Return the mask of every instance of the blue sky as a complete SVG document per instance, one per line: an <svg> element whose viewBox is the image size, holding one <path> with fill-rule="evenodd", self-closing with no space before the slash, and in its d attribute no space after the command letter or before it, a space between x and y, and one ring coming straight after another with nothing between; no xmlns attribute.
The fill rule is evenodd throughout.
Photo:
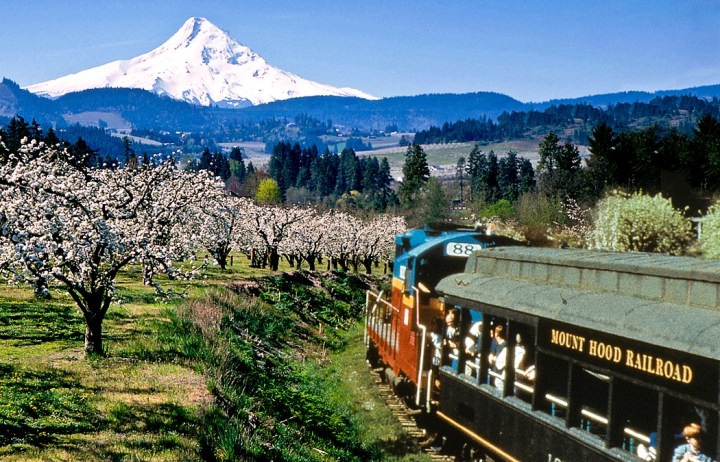
<svg viewBox="0 0 720 462"><path fill-rule="evenodd" d="M290 1L198 0L184 1L27 0L3 2L0 6L0 75L27 86L119 59L128 59L149 51L166 41L190 16L203 16L277 67L321 83L353 87L381 97L430 93L500 92L525 102L631 90L664 90L720 83L720 0L489 1L331 0Z"/></svg>

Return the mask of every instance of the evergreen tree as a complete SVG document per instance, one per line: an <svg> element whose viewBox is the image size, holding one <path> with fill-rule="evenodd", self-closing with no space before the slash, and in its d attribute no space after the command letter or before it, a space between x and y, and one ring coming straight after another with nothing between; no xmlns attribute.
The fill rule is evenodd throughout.
<svg viewBox="0 0 720 462"><path fill-rule="evenodd" d="M420 222L417 224L431 224L445 222L450 216L450 205L449 200L443 189L440 181L434 177L430 177L419 195L422 199L418 208L418 212L416 215Z"/></svg>
<svg viewBox="0 0 720 462"><path fill-rule="evenodd" d="M689 158L685 159L684 163L689 172L691 183L705 190L716 191L720 188L720 122L709 114L702 117L698 122L697 127L694 131L694 140L690 143Z"/></svg>
<svg viewBox="0 0 720 462"><path fill-rule="evenodd" d="M601 123L594 128L591 135L588 139L588 146L590 155L586 162L587 166L586 171L588 191L589 196L594 199L599 199L607 188L617 184L617 180L615 156L616 135L612 128L606 123Z"/></svg>
<svg viewBox="0 0 720 462"><path fill-rule="evenodd" d="M659 154L660 148L659 131L657 125L634 135L634 154L631 169L633 177L633 184L638 188L647 191L658 190L660 186L660 161Z"/></svg>
<svg viewBox="0 0 720 462"><path fill-rule="evenodd" d="M210 152L209 148L206 147L203 151L200 157L197 168L199 170L213 171L213 156Z"/></svg>
<svg viewBox="0 0 720 462"><path fill-rule="evenodd" d="M324 197L330 189L329 185L330 179L326 174L326 166L327 168L326 155L332 155L328 153L327 154L317 158L312 161L310 169L310 190L320 197Z"/></svg>
<svg viewBox="0 0 720 462"><path fill-rule="evenodd" d="M132 167L137 165L137 160L134 149L132 147L132 141L127 135L122 138L124 154L124 166L133 168Z"/></svg>
<svg viewBox="0 0 720 462"><path fill-rule="evenodd" d="M487 203L493 203L497 201L501 198L499 187L499 165L497 156L492 149L487 156L487 165L484 173L481 177L484 188L483 190Z"/></svg>
<svg viewBox="0 0 720 462"><path fill-rule="evenodd" d="M39 141L43 139L43 135L42 130L38 122L34 118L28 128L28 134L30 140L37 140Z"/></svg>
<svg viewBox="0 0 720 462"><path fill-rule="evenodd" d="M378 199L375 205L376 210L380 210L384 211L392 202L392 198L394 193L391 187L392 179L390 167L387 158L383 158L380 163L379 172L376 183L378 192L377 197Z"/></svg>
<svg viewBox="0 0 720 462"><path fill-rule="evenodd" d="M195 172L199 171L198 166L198 160L193 158L188 161L185 167L185 171Z"/></svg>
<svg viewBox="0 0 720 462"><path fill-rule="evenodd" d="M419 144L412 144L407 148L405 163L403 167L403 180L399 190L400 200L403 206L408 209L413 206L420 190L428 181L430 174L425 152Z"/></svg>
<svg viewBox="0 0 720 462"><path fill-rule="evenodd" d="M568 142L561 145L558 137L554 132L550 132L540 143L540 159L538 163L538 178L540 191L547 196L568 197L577 198L582 189L581 162L578 148Z"/></svg>
<svg viewBox="0 0 720 462"><path fill-rule="evenodd" d="M29 125L22 116L17 115L12 118L6 127L3 137L3 141L8 152L17 152L21 145L22 138L26 138L30 139L30 134Z"/></svg>
<svg viewBox="0 0 720 462"><path fill-rule="evenodd" d="M535 190L535 173L533 167L531 163L528 159L521 158L519 170L518 197L523 194L531 192Z"/></svg>
<svg viewBox="0 0 720 462"><path fill-rule="evenodd" d="M44 138L44 141L47 145L52 146L57 146L61 142L53 128L48 128L47 133Z"/></svg>
<svg viewBox="0 0 720 462"><path fill-rule="evenodd" d="M477 145L475 145L469 155L466 167L466 171L468 175L468 179L470 184L470 201L472 202L477 199L481 189L482 189L479 183L479 178L486 167L487 159Z"/></svg>
<svg viewBox="0 0 720 462"><path fill-rule="evenodd" d="M354 190L359 190L360 184L360 176L359 163L355 151L351 148L344 148L340 155L335 188L335 194L340 195L347 193Z"/></svg>
<svg viewBox="0 0 720 462"><path fill-rule="evenodd" d="M80 168L86 168L95 166L97 163L97 151L90 148L83 138L79 137L75 143L67 148L70 163Z"/></svg>
<svg viewBox="0 0 720 462"><path fill-rule="evenodd" d="M311 182L312 178L311 174L311 170L313 162L319 155L318 150L316 145L313 145L308 148L304 148L301 152L299 168L295 184L297 188L303 188L311 191Z"/></svg>
<svg viewBox="0 0 720 462"><path fill-rule="evenodd" d="M500 198L506 199L512 203L519 197L519 162L516 151L512 150L508 152L506 156L499 160L498 185Z"/></svg>
<svg viewBox="0 0 720 462"><path fill-rule="evenodd" d="M361 173L361 191L369 196L373 196L378 190L377 181L379 177L380 169L380 165L376 157L366 157L359 160Z"/></svg>
<svg viewBox="0 0 720 462"><path fill-rule="evenodd" d="M462 203L464 200L464 186L465 162L465 157L461 156L458 160L456 167L456 174L458 179L460 195L459 199Z"/></svg>
<svg viewBox="0 0 720 462"><path fill-rule="evenodd" d="M555 169L557 159L560 157L560 150L562 149L560 145L560 138L551 130L541 142L539 146L539 159L537 167L538 175L551 175Z"/></svg>
<svg viewBox="0 0 720 462"><path fill-rule="evenodd" d="M247 176L247 172L243 157L242 150L236 146L231 149L229 156L229 160L231 175L237 178L240 183L244 182Z"/></svg>
<svg viewBox="0 0 720 462"><path fill-rule="evenodd" d="M216 152L214 156L213 163L213 167L212 171L218 176L225 181L230 178L230 165L226 157L220 152Z"/></svg>

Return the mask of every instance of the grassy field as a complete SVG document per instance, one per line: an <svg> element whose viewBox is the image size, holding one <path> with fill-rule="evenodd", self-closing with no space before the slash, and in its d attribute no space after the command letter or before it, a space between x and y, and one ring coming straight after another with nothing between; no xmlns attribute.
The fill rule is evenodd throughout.
<svg viewBox="0 0 720 462"><path fill-rule="evenodd" d="M467 160L471 151L476 143L448 143L446 144L435 144L422 146L426 154L428 164L431 168L431 176L438 176L455 175L455 169L459 158L463 156ZM518 140L514 141L481 145L480 149L486 154L492 149L500 158L511 150L515 150L519 156L529 159L534 164L538 159L538 142L531 140ZM363 151L356 153L360 156L371 156L380 159L387 157L391 169L391 173L394 178L402 177L402 169L405 162L406 147L391 147L393 148L378 149L370 151Z"/></svg>
<svg viewBox="0 0 720 462"><path fill-rule="evenodd" d="M146 288L129 279L121 283L120 293L125 303L111 308L103 326L108 355L104 358L86 359L83 346L84 322L71 299L58 291L51 302L34 300L31 291L3 289L0 293L0 406L0 456L4 460L197 460L197 427L201 424L203 413L214 401L201 376L190 366L162 360L164 347L155 336L167 319L165 311L172 306L155 302Z"/></svg>
<svg viewBox="0 0 720 462"><path fill-rule="evenodd" d="M50 460L97 461L188 461L208 459L203 435L210 420L217 419L216 399L202 363L182 359L177 353L184 348L170 331L172 314L183 306L181 301L159 302L150 290L138 282L138 273L124 274L118 287L122 303L112 306L104 323L105 357L85 359L83 345L84 323L71 299L59 291L53 291L52 301L35 300L30 290L0 286L0 461L46 461ZM361 328L348 331L347 348L333 353L333 359L316 371L329 383L338 385L328 392L351 409L362 426L363 444L380 448L384 460L426 460L408 441L398 423L394 421L374 391L365 365ZM202 300L209 289L246 277L267 274L265 270L250 270L244 261L223 273L216 268L188 287L191 299ZM173 282L177 291L183 288L180 283Z"/></svg>

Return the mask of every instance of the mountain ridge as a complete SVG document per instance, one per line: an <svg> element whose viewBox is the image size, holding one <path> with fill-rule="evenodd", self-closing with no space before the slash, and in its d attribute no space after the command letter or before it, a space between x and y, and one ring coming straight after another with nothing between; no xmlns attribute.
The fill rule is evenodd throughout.
<svg viewBox="0 0 720 462"><path fill-rule="evenodd" d="M299 114L305 114L323 121L331 119L334 124L366 130L376 129L382 130L389 125L397 125L401 131L420 130L465 119L486 117L493 120L503 112L542 111L554 105L575 104L587 104L602 108L621 103L647 102L657 97L686 94L706 99L720 98L720 84L657 92L622 92L589 96L571 99L553 100L541 103L523 103L509 96L491 92L480 92L461 94L438 93L413 96L401 96L372 100L350 97L316 96L290 99L239 109L227 109L194 105L152 93L145 90L114 88L86 90L67 94L54 100L40 97L20 88L16 83L6 78L0 83L0 117L10 118L17 114L29 119L34 118L39 122L59 126L69 123L68 115L84 112L106 111L119 114L136 128L153 128L171 131L201 130L209 125L254 123L267 118L284 118L290 121Z"/></svg>

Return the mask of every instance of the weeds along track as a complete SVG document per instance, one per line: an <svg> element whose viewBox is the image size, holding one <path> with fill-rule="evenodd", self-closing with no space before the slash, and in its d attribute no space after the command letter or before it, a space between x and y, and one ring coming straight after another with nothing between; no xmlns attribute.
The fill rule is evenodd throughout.
<svg viewBox="0 0 720 462"><path fill-rule="evenodd" d="M417 411L409 408L402 399L395 395L390 385L382 379L381 369L374 369L368 364L370 373L374 380L379 393L386 404L407 434L416 440L425 453L429 455L432 461L445 462L454 462L456 459L450 456L440 454L433 450L428 440L433 437L425 429L420 427L414 416L417 414Z"/></svg>

